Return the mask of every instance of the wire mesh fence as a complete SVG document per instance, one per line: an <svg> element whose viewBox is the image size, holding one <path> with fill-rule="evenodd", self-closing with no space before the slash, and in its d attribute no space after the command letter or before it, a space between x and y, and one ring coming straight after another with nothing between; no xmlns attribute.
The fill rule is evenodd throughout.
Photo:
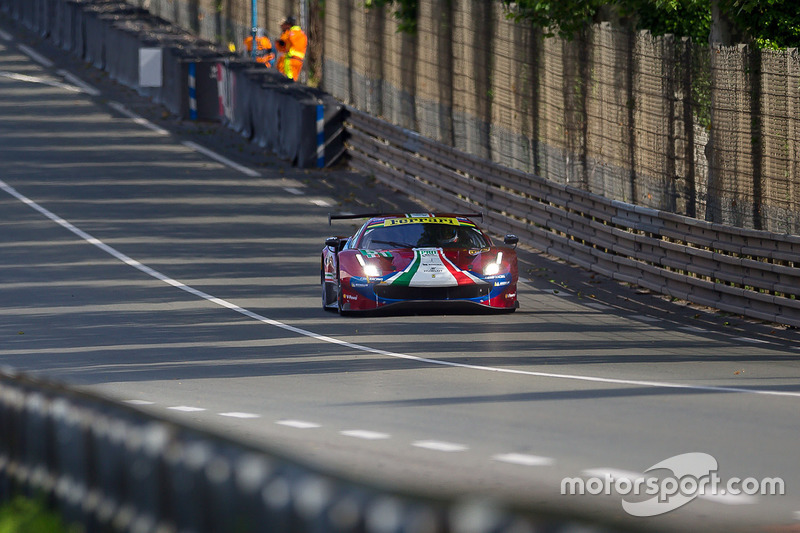
<svg viewBox="0 0 800 533"><path fill-rule="evenodd" d="M364 0L258 0L259 23L275 32L283 15L308 11L304 19L316 25L308 31L319 40L310 42L309 57L317 57L322 71L314 73L326 91L348 104L437 141L503 165L615 199L726 224L785 233L800 233L800 201L796 193L800 178L800 57L797 50L757 50L746 46L714 47L677 37L628 32L604 22L569 42L509 19L499 0L419 0L418 32L414 35L399 33L392 7L372 7ZM134 0L166 18L196 30L209 39L239 41L249 30L249 0Z"/></svg>

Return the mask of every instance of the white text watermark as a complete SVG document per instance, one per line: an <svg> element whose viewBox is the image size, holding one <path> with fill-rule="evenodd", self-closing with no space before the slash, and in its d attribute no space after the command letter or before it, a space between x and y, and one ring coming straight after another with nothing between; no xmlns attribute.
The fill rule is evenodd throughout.
<svg viewBox="0 0 800 533"><path fill-rule="evenodd" d="M698 497L723 498L742 498L785 494L785 484L783 479L776 477L757 479L753 477L732 477L723 481L717 473L718 467L717 460L709 454L694 452L675 456L651 466L644 472L670 471L672 475L663 476L607 472L591 477L564 478L561 483L561 495L618 495L622 497L622 508L632 516L645 517L660 515L683 506Z"/></svg>

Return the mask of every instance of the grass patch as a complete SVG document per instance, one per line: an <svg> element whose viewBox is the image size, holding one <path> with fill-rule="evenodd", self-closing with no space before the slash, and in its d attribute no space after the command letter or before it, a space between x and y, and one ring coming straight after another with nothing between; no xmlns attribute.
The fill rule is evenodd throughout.
<svg viewBox="0 0 800 533"><path fill-rule="evenodd" d="M22 496L18 496L0 505L0 533L78 533L82 530L77 526L67 527L58 513L52 510L41 499L30 499Z"/></svg>

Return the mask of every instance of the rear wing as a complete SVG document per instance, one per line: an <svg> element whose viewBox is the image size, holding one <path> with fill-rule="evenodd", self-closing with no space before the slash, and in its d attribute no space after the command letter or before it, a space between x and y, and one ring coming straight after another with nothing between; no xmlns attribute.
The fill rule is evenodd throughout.
<svg viewBox="0 0 800 533"><path fill-rule="evenodd" d="M358 219L380 217L404 217L408 218L427 217L452 217L479 218L483 220L483 212L479 212L475 213L395 213L375 213L353 214L328 214L329 226L333 220Z"/></svg>

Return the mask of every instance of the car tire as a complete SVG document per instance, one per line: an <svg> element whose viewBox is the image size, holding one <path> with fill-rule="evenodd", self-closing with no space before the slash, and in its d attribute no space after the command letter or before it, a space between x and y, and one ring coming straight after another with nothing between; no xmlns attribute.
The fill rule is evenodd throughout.
<svg viewBox="0 0 800 533"><path fill-rule="evenodd" d="M331 311L336 310L330 306L331 304L336 303L337 299L335 293L334 295L335 288L333 284L322 281L322 292L321 296L322 302L322 307L324 310Z"/></svg>

